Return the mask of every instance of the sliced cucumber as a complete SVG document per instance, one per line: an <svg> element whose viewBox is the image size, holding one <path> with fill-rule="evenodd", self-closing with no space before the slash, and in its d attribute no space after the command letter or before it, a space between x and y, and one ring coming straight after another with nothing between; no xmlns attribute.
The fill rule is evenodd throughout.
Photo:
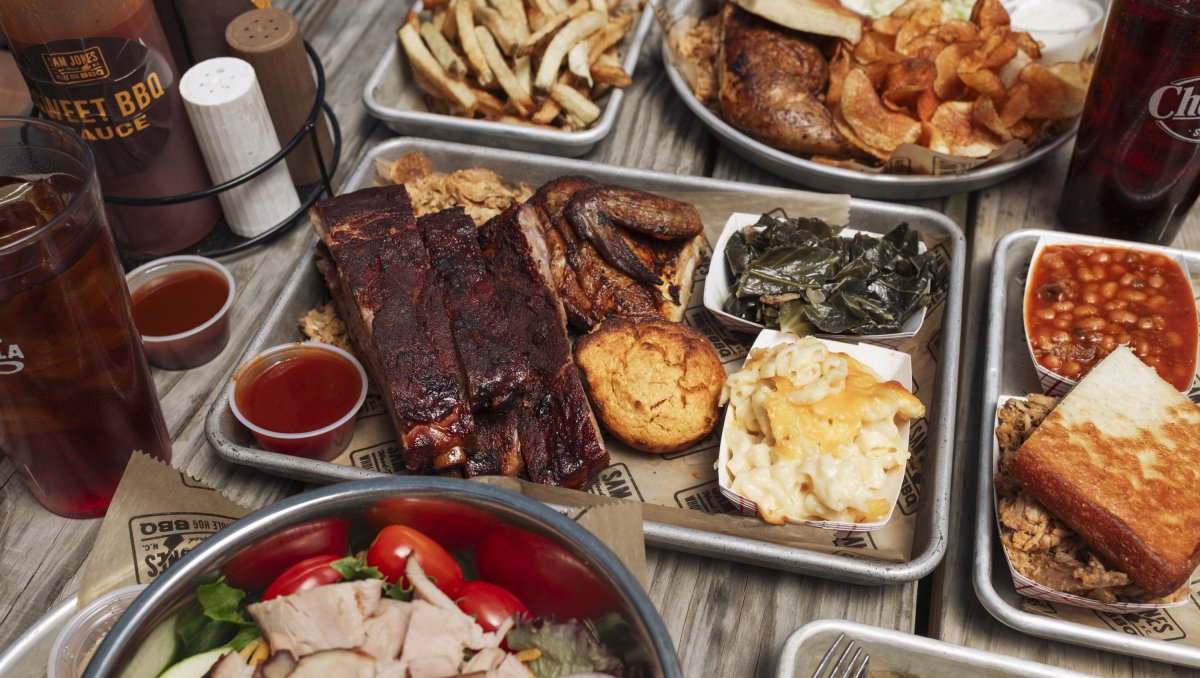
<svg viewBox="0 0 1200 678"><path fill-rule="evenodd" d="M231 652L232 648L226 646L198 654L187 658L170 667L161 674L158 678L203 678L224 654Z"/></svg>

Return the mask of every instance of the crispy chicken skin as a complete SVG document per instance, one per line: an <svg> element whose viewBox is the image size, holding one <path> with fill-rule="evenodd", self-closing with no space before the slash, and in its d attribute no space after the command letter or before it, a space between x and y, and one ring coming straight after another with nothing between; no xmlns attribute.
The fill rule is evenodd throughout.
<svg viewBox="0 0 1200 678"><path fill-rule="evenodd" d="M829 111L817 95L824 90L828 81L828 64L818 48L803 38L804 34L774 25L743 10L732 3L727 3L721 13L721 53L718 59L719 101L722 117L733 126L767 145L789 152L833 155L847 153L846 143L834 126Z"/></svg>

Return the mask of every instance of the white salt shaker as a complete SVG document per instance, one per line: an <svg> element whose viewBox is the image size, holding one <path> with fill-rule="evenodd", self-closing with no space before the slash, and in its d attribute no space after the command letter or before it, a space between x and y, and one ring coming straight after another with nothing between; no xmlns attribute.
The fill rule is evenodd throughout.
<svg viewBox="0 0 1200 678"><path fill-rule="evenodd" d="M218 57L201 62L189 69L180 80L180 92L211 177L218 184L239 176L265 162L281 148L253 67L244 60L230 57ZM262 174L241 185L218 194L227 222L234 233L244 237L256 236L275 226L300 209L300 201L285 163L279 162Z"/></svg>

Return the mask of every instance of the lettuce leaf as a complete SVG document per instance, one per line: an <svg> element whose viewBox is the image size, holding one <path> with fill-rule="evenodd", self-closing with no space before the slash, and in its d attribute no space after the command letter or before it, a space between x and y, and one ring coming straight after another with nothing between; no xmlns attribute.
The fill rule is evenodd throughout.
<svg viewBox="0 0 1200 678"><path fill-rule="evenodd" d="M245 592L229 585L222 575L204 580L197 586L197 600L182 611L176 621L175 630L177 641L176 661L210 650L225 646L239 650L260 635L257 627L244 610Z"/></svg>
<svg viewBox="0 0 1200 678"><path fill-rule="evenodd" d="M527 665L537 678L551 678L578 673L605 673L620 677L623 663L599 640L591 627L577 620L571 620L560 623L543 620L521 621L506 635L506 642L511 650L538 649L541 654L537 659Z"/></svg>

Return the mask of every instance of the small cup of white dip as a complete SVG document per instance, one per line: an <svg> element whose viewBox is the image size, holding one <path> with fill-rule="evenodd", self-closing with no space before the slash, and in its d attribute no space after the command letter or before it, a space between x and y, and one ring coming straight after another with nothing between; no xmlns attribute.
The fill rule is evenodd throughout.
<svg viewBox="0 0 1200 678"><path fill-rule="evenodd" d="M1009 13L1013 30L1027 32L1043 45L1041 63L1048 64L1078 61L1083 58L1090 42L1105 14L1105 8L1095 0L1005 0L1003 4Z"/></svg>

